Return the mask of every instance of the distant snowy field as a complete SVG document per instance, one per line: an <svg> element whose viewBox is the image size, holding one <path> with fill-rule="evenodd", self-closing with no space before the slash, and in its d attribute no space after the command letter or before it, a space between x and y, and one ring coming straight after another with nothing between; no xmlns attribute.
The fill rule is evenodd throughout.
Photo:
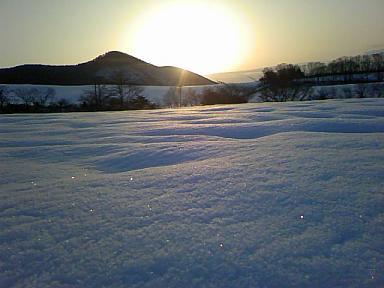
<svg viewBox="0 0 384 288"><path fill-rule="evenodd" d="M0 115L0 287L384 287L384 99L349 99L292 103L231 105L170 110L30 115Z"/></svg>

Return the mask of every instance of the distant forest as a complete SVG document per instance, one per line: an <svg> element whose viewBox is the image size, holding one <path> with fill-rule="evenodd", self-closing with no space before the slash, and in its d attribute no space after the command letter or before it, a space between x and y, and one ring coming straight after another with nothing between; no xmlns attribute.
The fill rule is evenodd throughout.
<svg viewBox="0 0 384 288"><path fill-rule="evenodd" d="M10 89L5 85L0 85L0 113L48 113L71 112L85 112L108 111L154 109L159 107L146 99L142 94L144 90L142 87L128 84L118 84L109 86L101 84L94 84L92 88L86 89L80 97L80 104L69 103L66 99L55 99L56 91L52 88L41 89L20 87L22 88Z"/></svg>
<svg viewBox="0 0 384 288"><path fill-rule="evenodd" d="M366 55L362 55L351 57L342 57L328 63L316 62L311 62L301 66L301 68L305 76L305 80L308 82L312 82L315 84L334 84L339 83L341 84L367 82L381 82L384 78L384 53L376 53L378 54Z"/></svg>

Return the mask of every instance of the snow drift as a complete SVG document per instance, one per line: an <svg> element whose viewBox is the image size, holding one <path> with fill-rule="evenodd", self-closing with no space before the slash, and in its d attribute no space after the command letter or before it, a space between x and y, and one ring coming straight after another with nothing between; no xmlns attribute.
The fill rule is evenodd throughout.
<svg viewBox="0 0 384 288"><path fill-rule="evenodd" d="M232 105L169 110L100 113L25 115L0 115L0 287L378 287L384 285L383 270L384 144L384 99L349 99L317 102Z"/></svg>

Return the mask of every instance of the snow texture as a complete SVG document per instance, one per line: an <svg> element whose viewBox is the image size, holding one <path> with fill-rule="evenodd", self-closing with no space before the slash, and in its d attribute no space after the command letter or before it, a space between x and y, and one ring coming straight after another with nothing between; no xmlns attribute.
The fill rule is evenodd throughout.
<svg viewBox="0 0 384 288"><path fill-rule="evenodd" d="M31 115L0 115L0 287L383 287L384 283L384 210L384 99L349 99L292 103L230 105L169 110Z"/></svg>

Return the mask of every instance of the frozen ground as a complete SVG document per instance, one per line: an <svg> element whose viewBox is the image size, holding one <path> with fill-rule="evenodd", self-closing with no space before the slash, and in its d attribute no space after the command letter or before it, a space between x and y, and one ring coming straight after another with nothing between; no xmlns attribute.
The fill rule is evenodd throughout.
<svg viewBox="0 0 384 288"><path fill-rule="evenodd" d="M99 113L26 115L0 115L0 287L384 287L384 99L350 99L280 104L255 104L203 107L175 110Z"/></svg>

